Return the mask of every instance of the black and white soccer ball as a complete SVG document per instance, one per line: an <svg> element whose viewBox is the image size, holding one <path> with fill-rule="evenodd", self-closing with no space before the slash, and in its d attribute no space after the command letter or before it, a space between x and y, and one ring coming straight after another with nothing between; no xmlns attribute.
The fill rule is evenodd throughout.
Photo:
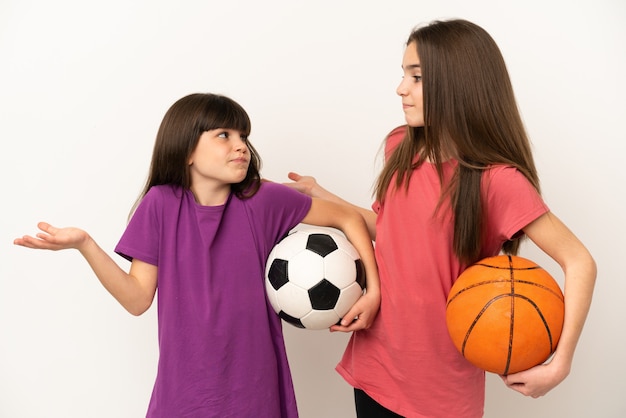
<svg viewBox="0 0 626 418"><path fill-rule="evenodd" d="M276 313L285 321L299 328L312 329L325 329L339 322L352 306L362 296L365 285L365 269L357 251L346 238L334 230L319 228L294 230L279 242L272 250L266 263L265 284L269 301Z"/></svg>

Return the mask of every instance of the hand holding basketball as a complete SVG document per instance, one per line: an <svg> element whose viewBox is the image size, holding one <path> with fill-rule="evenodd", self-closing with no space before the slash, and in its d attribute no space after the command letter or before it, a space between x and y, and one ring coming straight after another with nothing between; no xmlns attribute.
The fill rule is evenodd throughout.
<svg viewBox="0 0 626 418"><path fill-rule="evenodd" d="M506 375L529 369L547 360L556 348L563 327L564 309L563 295L556 281L544 270L532 261L520 257L500 255L482 260L466 269L459 277L450 291L447 304L446 319L449 332L454 344L467 360L486 371Z"/></svg>

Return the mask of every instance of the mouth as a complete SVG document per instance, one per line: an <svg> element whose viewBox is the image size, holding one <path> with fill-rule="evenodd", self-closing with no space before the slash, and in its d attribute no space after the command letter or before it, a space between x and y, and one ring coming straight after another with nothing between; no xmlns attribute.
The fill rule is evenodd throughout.
<svg viewBox="0 0 626 418"><path fill-rule="evenodd" d="M245 158L236 158L230 161L235 164L245 165L248 165L250 161Z"/></svg>

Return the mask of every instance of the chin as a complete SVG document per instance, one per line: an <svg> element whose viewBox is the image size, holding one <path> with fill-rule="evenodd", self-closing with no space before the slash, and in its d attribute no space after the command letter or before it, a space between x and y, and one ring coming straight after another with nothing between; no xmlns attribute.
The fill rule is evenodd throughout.
<svg viewBox="0 0 626 418"><path fill-rule="evenodd" d="M406 115L405 120L408 126L413 127L423 127L424 125L423 118L419 117L411 117L408 115Z"/></svg>
<svg viewBox="0 0 626 418"><path fill-rule="evenodd" d="M413 128L417 128L425 126L424 125L423 121L414 122L414 121L407 120L407 125Z"/></svg>

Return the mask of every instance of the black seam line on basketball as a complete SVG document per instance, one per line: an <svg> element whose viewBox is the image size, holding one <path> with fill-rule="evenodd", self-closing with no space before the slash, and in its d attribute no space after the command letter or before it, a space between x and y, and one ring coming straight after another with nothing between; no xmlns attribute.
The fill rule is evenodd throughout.
<svg viewBox="0 0 626 418"><path fill-rule="evenodd" d="M469 338L474 328L487 309L496 301L505 297L512 297L512 305L514 298L519 298L524 300L531 304L539 316L545 327L549 340L550 352L554 351L552 335L550 328L546 320L541 311L534 301L523 295L507 294L502 294L489 300L477 315L468 329L465 335L461 350L462 355L465 357L465 349ZM511 317L511 324L509 336L509 345L507 357L507 361L504 372L502 374L506 375L509 369L512 355L513 328L514 316L514 311Z"/></svg>
<svg viewBox="0 0 626 418"><path fill-rule="evenodd" d="M473 266L479 266L496 269L503 270L511 270L524 271L540 269L542 268L540 266L522 267L516 267L506 266L508 267L489 265L491 264L481 263L480 262L472 265Z"/></svg>
<svg viewBox="0 0 626 418"><path fill-rule="evenodd" d="M511 295L524 300L528 302L534 309L543 323L545 329L548 336L549 342L550 352L554 351L552 335L550 327L546 319L538 305L531 299L526 296L522 295Z"/></svg>
<svg viewBox="0 0 626 418"><path fill-rule="evenodd" d="M511 312L510 322L509 339L508 346L507 359L503 375L507 375L510 368L510 364L512 355L513 341L514 335L515 309L515 282L513 264L512 256L508 254L510 280L511 284L510 289L511 289L510 294L513 295L510 302L511 304L510 312Z"/></svg>
<svg viewBox="0 0 626 418"><path fill-rule="evenodd" d="M527 280L519 279L514 279L516 283L521 284L523 284L536 287L540 289L544 290L553 295L558 299L562 301L563 301L563 297L562 294L558 293L552 289L542 284Z"/></svg>
<svg viewBox="0 0 626 418"><path fill-rule="evenodd" d="M538 283L527 280L513 279L518 283L533 286L541 289L546 291L550 293L556 297L561 301L563 301L563 296L552 289L548 287ZM465 292L480 286L486 285L494 283L507 283L500 280L488 280L482 282L476 283L461 290L453 296L450 299L447 303L447 306L449 306L451 302Z"/></svg>
<svg viewBox="0 0 626 418"><path fill-rule="evenodd" d="M465 350L467 342L474 328L482 316L492 303L504 297L515 296L508 294L503 294L493 298L483 307L479 313L475 318L470 326L467 331L461 348L461 353L465 358ZM511 328L509 341L509 345L506 364L504 372L501 374L506 375L509 369L510 362L512 349L512 328ZM512 315L510 320L513 320L514 315Z"/></svg>
<svg viewBox="0 0 626 418"><path fill-rule="evenodd" d="M513 295L507 294L503 294L495 297L491 299L485 304L481 310L476 316L472 322L465 335L463 343L461 348L461 353L464 355L466 345L470 335L476 325L482 316L485 312L495 301L505 297L509 297Z"/></svg>

